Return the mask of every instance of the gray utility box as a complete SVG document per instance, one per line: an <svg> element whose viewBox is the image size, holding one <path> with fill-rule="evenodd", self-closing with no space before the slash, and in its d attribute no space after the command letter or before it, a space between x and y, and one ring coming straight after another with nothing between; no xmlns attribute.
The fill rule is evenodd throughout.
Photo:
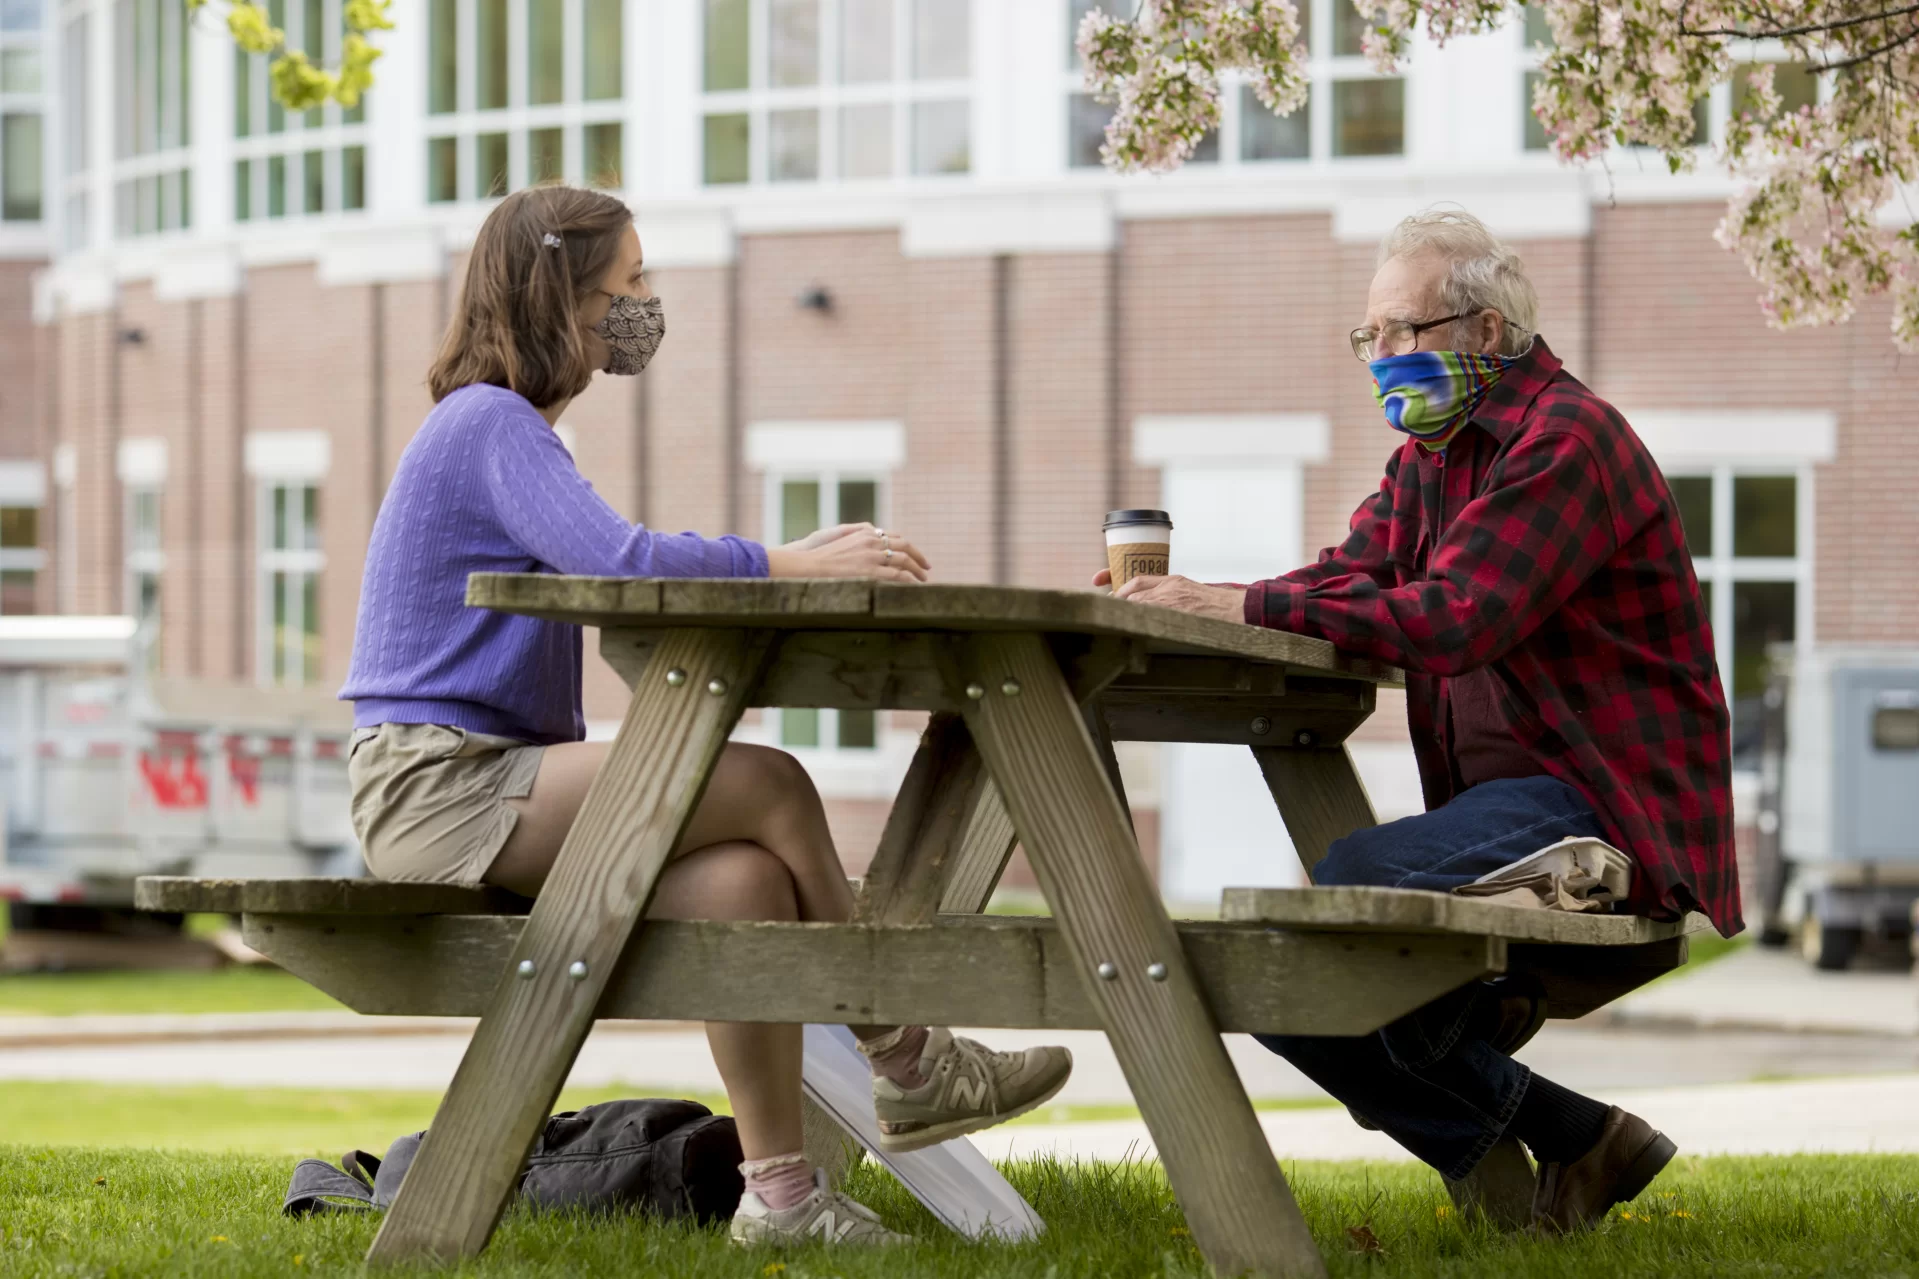
<svg viewBox="0 0 1919 1279"><path fill-rule="evenodd" d="M1774 888L1762 906L1768 939L1781 942L1796 930L1808 959L1823 968L1845 968L1863 944L1887 940L1906 953L1919 891L1919 648L1812 647L1794 649L1788 666L1778 665L1769 704L1784 711L1783 744L1776 724L1769 726L1760 812L1761 880ZM1774 877L1766 875L1767 845L1776 845Z"/></svg>

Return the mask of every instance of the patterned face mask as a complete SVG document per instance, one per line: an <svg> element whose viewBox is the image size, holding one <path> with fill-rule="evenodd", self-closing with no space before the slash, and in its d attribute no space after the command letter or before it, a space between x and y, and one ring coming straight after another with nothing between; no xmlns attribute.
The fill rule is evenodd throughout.
<svg viewBox="0 0 1919 1279"><path fill-rule="evenodd" d="M609 345L609 355L604 371L614 375L631 376L641 373L660 346L665 330L662 301L655 295L644 298L609 294L612 300L607 316L592 330Z"/></svg>
<svg viewBox="0 0 1919 1279"><path fill-rule="evenodd" d="M1442 451L1482 403L1487 393L1519 357L1448 351L1424 351L1372 360L1369 365L1375 384L1375 395L1390 426L1417 439L1428 451Z"/></svg>

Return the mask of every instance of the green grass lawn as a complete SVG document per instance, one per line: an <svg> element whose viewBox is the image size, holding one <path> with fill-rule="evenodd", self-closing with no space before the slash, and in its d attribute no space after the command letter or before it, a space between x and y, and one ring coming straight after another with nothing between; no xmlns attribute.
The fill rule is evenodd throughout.
<svg viewBox="0 0 1919 1279"><path fill-rule="evenodd" d="M1302 1163L1287 1170L1333 1275L1567 1278L1627 1276L1887 1276L1919 1274L1919 1158L1883 1156L1680 1160L1647 1193L1591 1234L1561 1241L1499 1235L1454 1214L1435 1174L1412 1165ZM919 1237L908 1250L876 1253L811 1246L784 1253L734 1249L719 1232L632 1218L596 1219L511 1211L484 1257L443 1273L477 1276L658 1276L742 1279L897 1279L902 1276L1056 1279L1207 1275L1156 1165L1066 1165L1041 1160L1010 1165L1006 1173L1050 1224L1041 1240L1019 1245L966 1243L945 1232L883 1170L857 1169L848 1187L894 1226ZM11 1145L0 1147L0 1272L12 1277L181 1275L222 1279L363 1272L361 1259L378 1223L363 1216L289 1222L278 1213L292 1161L284 1158Z"/></svg>
<svg viewBox="0 0 1919 1279"><path fill-rule="evenodd" d="M428 1127L441 1096L432 1091L158 1086L28 1081L0 1081L0 1142L82 1148L135 1148L335 1157L347 1149L362 1148L381 1154L393 1138ZM1027 1124L1136 1119L1139 1111L1130 1104L1046 1106L1013 1122ZM574 1109L597 1101L652 1095L688 1096L687 1089L621 1083L564 1091L557 1109ZM1318 1108L1334 1104L1324 1098L1259 1102L1258 1109ZM719 1113L731 1113L724 1094L692 1093L691 1097Z"/></svg>
<svg viewBox="0 0 1919 1279"><path fill-rule="evenodd" d="M43 973L0 975L0 1016L21 1015L245 1013L283 1011L344 1011L343 1005L282 970L265 966L234 966L210 971L170 971Z"/></svg>

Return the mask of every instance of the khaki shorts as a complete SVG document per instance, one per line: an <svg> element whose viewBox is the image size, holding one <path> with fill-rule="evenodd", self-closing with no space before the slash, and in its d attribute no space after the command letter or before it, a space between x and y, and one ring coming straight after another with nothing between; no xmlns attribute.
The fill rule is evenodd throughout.
<svg viewBox="0 0 1919 1279"><path fill-rule="evenodd" d="M537 775L545 748L516 740L437 725L385 724L353 733L348 763L352 823L370 872L384 880L459 883L480 883L515 827L518 814L507 801L528 796Z"/></svg>

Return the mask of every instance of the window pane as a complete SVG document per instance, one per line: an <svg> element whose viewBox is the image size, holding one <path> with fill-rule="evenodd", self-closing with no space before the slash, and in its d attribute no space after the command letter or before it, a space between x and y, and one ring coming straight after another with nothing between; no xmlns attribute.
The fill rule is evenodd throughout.
<svg viewBox="0 0 1919 1279"><path fill-rule="evenodd" d="M1735 476L1733 482L1734 555L1738 557L1790 557L1796 554L1796 478L1791 476Z"/></svg>
<svg viewBox="0 0 1919 1279"><path fill-rule="evenodd" d="M437 114L454 112L458 107L458 77L459 73L457 29L458 0L431 0L429 35L429 112Z"/></svg>
<svg viewBox="0 0 1919 1279"><path fill-rule="evenodd" d="M913 0L913 75L917 79L964 78L970 73L970 0Z"/></svg>
<svg viewBox="0 0 1919 1279"><path fill-rule="evenodd" d="M915 103L913 107L913 170L915 174L966 173L970 168L970 102L960 101Z"/></svg>
<svg viewBox="0 0 1919 1279"><path fill-rule="evenodd" d="M623 185L623 132L621 122L604 122L586 125L583 132L583 155L587 185L600 189L615 190Z"/></svg>
<svg viewBox="0 0 1919 1279"><path fill-rule="evenodd" d="M129 533L131 548L137 551L159 549L161 544L160 523L160 495L156 489L134 489L130 495L132 508Z"/></svg>
<svg viewBox="0 0 1919 1279"><path fill-rule="evenodd" d="M270 218L279 218L285 216L287 207L286 200L287 170L285 155L275 155L267 159L267 213Z"/></svg>
<svg viewBox="0 0 1919 1279"><path fill-rule="evenodd" d="M1710 557L1713 553L1713 482L1710 476L1676 476L1668 478L1668 484L1677 505L1686 541L1694 557Z"/></svg>
<svg viewBox="0 0 1919 1279"><path fill-rule="evenodd" d="M252 207L252 162L248 160L238 160L234 166L234 220L242 222L250 220Z"/></svg>
<svg viewBox="0 0 1919 1279"><path fill-rule="evenodd" d="M768 117L769 131L768 176L771 181L810 181L818 178L819 112L815 109L772 111Z"/></svg>
<svg viewBox="0 0 1919 1279"><path fill-rule="evenodd" d="M705 0L704 53L704 89L709 92L743 89L749 84L749 0Z"/></svg>
<svg viewBox="0 0 1919 1279"><path fill-rule="evenodd" d="M530 104L560 103L564 95L563 0L527 0L527 96Z"/></svg>
<svg viewBox="0 0 1919 1279"><path fill-rule="evenodd" d="M0 507L0 549L32 549L38 547L38 525L39 509L34 507Z"/></svg>
<svg viewBox="0 0 1919 1279"><path fill-rule="evenodd" d="M37 221L42 215L42 140L41 117L37 114L9 114L0 120L0 164L4 164L3 197L0 201L0 216L9 221Z"/></svg>
<svg viewBox="0 0 1919 1279"><path fill-rule="evenodd" d="M301 528L301 548L308 550L319 550L318 509L319 500L317 487L307 486L302 489Z"/></svg>
<svg viewBox="0 0 1919 1279"><path fill-rule="evenodd" d="M584 39L583 97L588 101L620 98L623 92L623 0L584 0Z"/></svg>
<svg viewBox="0 0 1919 1279"><path fill-rule="evenodd" d="M749 117L744 113L705 116L704 122L704 182L709 185L747 182L749 175Z"/></svg>
<svg viewBox="0 0 1919 1279"><path fill-rule="evenodd" d="M1261 102L1251 85L1242 85L1241 90L1241 159L1249 161L1307 158L1310 153L1310 100L1285 117L1277 116Z"/></svg>
<svg viewBox="0 0 1919 1279"><path fill-rule="evenodd" d="M249 136L253 127L252 96L252 58L236 48L234 72L234 136L242 138ZM73 64L70 57L69 68Z"/></svg>
<svg viewBox="0 0 1919 1279"><path fill-rule="evenodd" d="M0 30L11 31L36 31L40 29L42 17L42 0L0 0Z"/></svg>
<svg viewBox="0 0 1919 1279"><path fill-rule="evenodd" d="M531 130L528 135L528 151L529 183L560 180L563 176L563 131L559 128Z"/></svg>
<svg viewBox="0 0 1919 1279"><path fill-rule="evenodd" d="M788 543L804 537L821 527L820 486L817 481L785 481L781 489L781 543Z"/></svg>
<svg viewBox="0 0 1919 1279"><path fill-rule="evenodd" d="M343 149L341 156L342 177L341 208L345 210L364 210L366 203L365 176L365 146L351 146Z"/></svg>
<svg viewBox="0 0 1919 1279"><path fill-rule="evenodd" d="M509 191L508 160L508 139L505 133L479 134L475 139L475 154L480 195L484 198L503 196Z"/></svg>
<svg viewBox="0 0 1919 1279"><path fill-rule="evenodd" d="M27 93L38 93L41 89L40 55L38 49L8 49L0 52L0 92Z"/></svg>
<svg viewBox="0 0 1919 1279"><path fill-rule="evenodd" d="M302 29L298 46L304 50L315 64L326 65L331 59L326 48L323 0L304 0ZM318 128L323 125L323 108L313 108L304 113L304 123L307 128Z"/></svg>
<svg viewBox="0 0 1919 1279"><path fill-rule="evenodd" d="M483 110L506 107L508 101L508 71L507 56L508 34L507 0L476 0L477 46L476 107Z"/></svg>
<svg viewBox="0 0 1919 1279"><path fill-rule="evenodd" d="M428 143L427 182L427 200L434 203L451 202L458 199L458 171L457 138L446 137L430 139Z"/></svg>
<svg viewBox="0 0 1919 1279"><path fill-rule="evenodd" d="M1105 129L1112 115L1112 108L1100 103L1090 94L1079 93L1071 95L1069 103L1069 168L1095 168L1101 165L1101 149L1105 140Z"/></svg>
<svg viewBox="0 0 1919 1279"><path fill-rule="evenodd" d="M1332 0L1334 15L1334 55L1339 56L1359 56L1363 54L1362 39L1371 24L1349 0Z"/></svg>
<svg viewBox="0 0 1919 1279"><path fill-rule="evenodd" d="M769 21L768 82L777 87L817 85L819 79L819 0L769 0Z"/></svg>
<svg viewBox="0 0 1919 1279"><path fill-rule="evenodd" d="M1101 9L1111 13L1111 0L1067 0L1066 47L1065 51L1066 67L1069 71L1078 71L1082 65L1077 48L1077 40L1080 27L1085 15L1095 9ZM1298 5L1302 23L1310 9L1311 0L1304 0Z"/></svg>
<svg viewBox="0 0 1919 1279"><path fill-rule="evenodd" d="M877 482L872 480L846 480L840 482L838 488L838 511L836 523L878 523Z"/></svg>
<svg viewBox="0 0 1919 1279"><path fill-rule="evenodd" d="M893 106L889 103L843 107L841 111L841 173L846 178L881 178L891 176L893 169Z"/></svg>
<svg viewBox="0 0 1919 1279"><path fill-rule="evenodd" d="M1816 105L1818 100L1818 78L1801 62L1774 63L1774 88L1782 101L1781 111L1788 115ZM1750 80L1755 64L1745 63L1735 67L1732 79L1731 113L1734 117L1754 109L1750 100Z"/></svg>
<svg viewBox="0 0 1919 1279"><path fill-rule="evenodd" d="M1767 645L1793 641L1796 586L1790 582L1737 582L1733 584L1732 702L1734 767L1751 767L1758 747L1763 696L1768 668Z"/></svg>
<svg viewBox="0 0 1919 1279"><path fill-rule="evenodd" d="M1554 42L1546 16L1544 6L1537 4L1528 4L1524 10L1524 44L1529 49L1536 47L1553 48Z"/></svg>
<svg viewBox="0 0 1919 1279"><path fill-rule="evenodd" d="M159 176L159 215L158 230L173 230L183 225L181 214L184 204L182 189L182 173L170 172Z"/></svg>
<svg viewBox="0 0 1919 1279"><path fill-rule="evenodd" d="M840 76L843 83L864 83L888 81L894 78L894 0L841 0Z"/></svg>
<svg viewBox="0 0 1919 1279"><path fill-rule="evenodd" d="M288 669L288 631L290 607L287 574L276 572L270 575L270 596L272 615L270 673L275 682L284 682Z"/></svg>
<svg viewBox="0 0 1919 1279"><path fill-rule="evenodd" d="M1332 152L1336 156L1401 155L1404 144L1404 81L1399 79L1336 81L1333 86L1334 131Z"/></svg>
<svg viewBox="0 0 1919 1279"><path fill-rule="evenodd" d="M872 749L876 747L876 712L871 709L843 709L838 714L838 744L841 748L854 749Z"/></svg>
<svg viewBox="0 0 1919 1279"><path fill-rule="evenodd" d="M779 711L781 745L788 747L817 747L820 743L820 710L812 708L787 708Z"/></svg>
<svg viewBox="0 0 1919 1279"><path fill-rule="evenodd" d="M309 214L321 213L325 206L324 153L317 151L308 151L303 156L303 212Z"/></svg>
<svg viewBox="0 0 1919 1279"><path fill-rule="evenodd" d="M0 615L31 615L37 610L36 596L37 572L30 570L0 570Z"/></svg>
<svg viewBox="0 0 1919 1279"><path fill-rule="evenodd" d="M303 682L317 680L321 672L321 647L318 580L317 574L305 574L302 581L302 609L303 631L301 638L302 669L299 676Z"/></svg>
<svg viewBox="0 0 1919 1279"><path fill-rule="evenodd" d="M89 20L83 16L68 23L62 91L64 100L66 128L64 132L65 172L71 176L88 168L90 139L89 82Z"/></svg>
<svg viewBox="0 0 1919 1279"><path fill-rule="evenodd" d="M1523 148L1527 151L1544 151L1550 148L1550 139L1545 127L1534 110L1534 89L1541 79L1541 74L1537 72L1526 72L1523 78L1522 107L1524 113L1523 136Z"/></svg>

